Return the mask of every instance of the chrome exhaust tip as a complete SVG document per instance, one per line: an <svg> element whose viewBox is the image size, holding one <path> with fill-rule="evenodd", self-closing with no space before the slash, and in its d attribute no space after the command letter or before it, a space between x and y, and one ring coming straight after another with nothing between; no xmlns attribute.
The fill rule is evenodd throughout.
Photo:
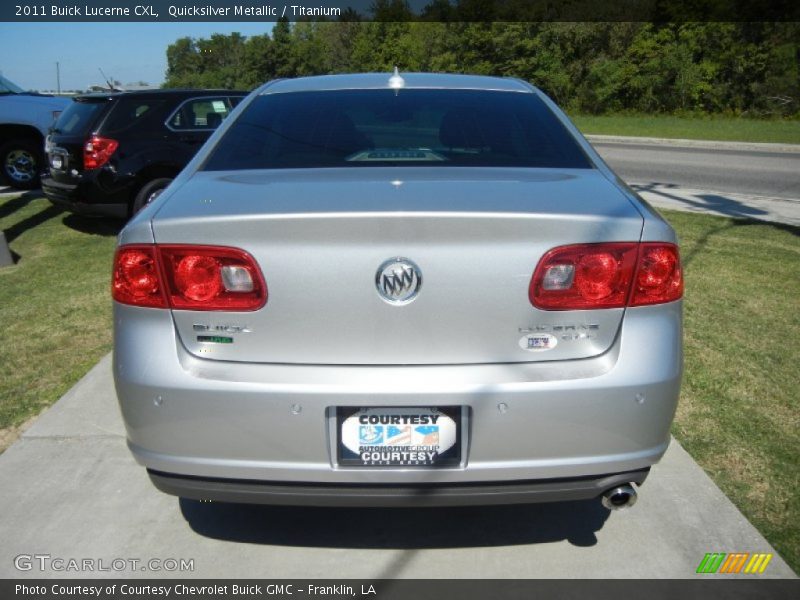
<svg viewBox="0 0 800 600"><path fill-rule="evenodd" d="M605 492L601 498L602 505L609 510L619 510L629 508L635 504L637 500L637 492L633 483L615 487Z"/></svg>

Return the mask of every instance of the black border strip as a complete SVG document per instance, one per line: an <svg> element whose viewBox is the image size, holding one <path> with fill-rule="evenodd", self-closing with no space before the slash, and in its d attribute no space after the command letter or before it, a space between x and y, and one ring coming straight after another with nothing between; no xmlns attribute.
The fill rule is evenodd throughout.
<svg viewBox="0 0 800 600"><path fill-rule="evenodd" d="M452 598L462 600L511 599L527 600L561 598L596 600L628 598L705 600L724 598L729 600L797 598L800 593L800 580L762 580L744 576L737 579L715 580L713 576L702 579L686 580L512 580L462 579L392 580L388 579L362 580L269 580L259 579L237 580L180 579L28 579L0 580L0 596L5 600L24 598L63 600L83 600L93 598L100 600L166 598L251 599L260 598L302 600L309 598L380 600L439 600ZM212 588L202 594L176 593L176 587ZM100 588L100 595L67 591L73 588ZM39 588L43 593L19 593L17 585ZM241 589L249 586L250 594L232 594L234 585ZM143 591L135 595L121 591L132 588ZM329 586L333 593L320 594L319 589ZM51 590L61 590L65 593L55 593ZM169 588L169 596L162 591Z"/></svg>
<svg viewBox="0 0 800 600"><path fill-rule="evenodd" d="M307 0L148 0L16 0L0 5L0 21L11 22L273 22L282 18L291 21L315 20L354 21L509 22L622 22L702 22L707 21L748 22L800 21L800 3L795 0Z"/></svg>

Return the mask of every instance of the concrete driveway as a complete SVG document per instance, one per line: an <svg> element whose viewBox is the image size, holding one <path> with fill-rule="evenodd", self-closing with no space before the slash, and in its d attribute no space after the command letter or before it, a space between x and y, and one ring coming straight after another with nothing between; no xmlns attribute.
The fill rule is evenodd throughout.
<svg viewBox="0 0 800 600"><path fill-rule="evenodd" d="M614 171L645 199L656 207L789 224L800 227L800 145L685 140L589 135L589 140Z"/></svg>
<svg viewBox="0 0 800 600"><path fill-rule="evenodd" d="M695 575L695 571L706 552L776 553L675 441L643 487L639 501L633 509L609 514L596 501L530 506L445 509L303 509L211 504L180 500L157 492L128 453L112 384L110 355L106 357L23 435L21 439L0 456L0 577L94 577L327 578L718 578L726 575ZM126 563L123 569L89 573L40 570L37 565L54 559L90 559L96 569ZM193 571L142 571L148 560L193 560ZM795 578L794 572L776 554L763 574L730 577ZM14 565L18 555L49 555L49 559L23 559L21 565L33 563L30 571L18 571ZM132 569L130 559L142 561Z"/></svg>

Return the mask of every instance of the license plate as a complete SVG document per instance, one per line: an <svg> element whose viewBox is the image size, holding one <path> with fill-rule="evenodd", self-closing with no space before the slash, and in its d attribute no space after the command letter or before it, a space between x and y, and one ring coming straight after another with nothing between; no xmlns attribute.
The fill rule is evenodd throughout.
<svg viewBox="0 0 800 600"><path fill-rule="evenodd" d="M64 165L64 160L62 156L58 155L52 155L50 159L51 167L59 170L63 169Z"/></svg>
<svg viewBox="0 0 800 600"><path fill-rule="evenodd" d="M378 408L338 408L337 413L337 438L338 464L342 466L369 467L431 467L458 466L461 461L461 407L404 407L400 408L382 407Z"/></svg>

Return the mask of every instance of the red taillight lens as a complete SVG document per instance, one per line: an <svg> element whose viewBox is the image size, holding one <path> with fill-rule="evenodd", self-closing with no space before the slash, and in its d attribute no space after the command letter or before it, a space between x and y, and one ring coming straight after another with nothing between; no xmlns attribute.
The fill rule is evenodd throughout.
<svg viewBox="0 0 800 600"><path fill-rule="evenodd" d="M630 302L630 306L636 306L669 302L681 298L683 294L683 280L678 247L672 244L654 243L641 243L637 270Z"/></svg>
<svg viewBox="0 0 800 600"><path fill-rule="evenodd" d="M120 303L151 307L166 308L167 304L160 281L159 269L153 245L142 245L140 246L126 246L118 248L114 261L112 288L112 297Z"/></svg>
<svg viewBox="0 0 800 600"><path fill-rule="evenodd" d="M116 140L95 135L88 139L84 146L84 168L87 170L96 169L106 164L117 148L119 144Z"/></svg>
<svg viewBox="0 0 800 600"><path fill-rule="evenodd" d="M529 301L537 308L548 310L575 310L605 308L616 308L668 302L679 299L682 295L683 285L678 249L673 243L617 243L583 244L556 248L546 253L537 266L529 287Z"/></svg>
<svg viewBox="0 0 800 600"><path fill-rule="evenodd" d="M249 311L261 308L267 300L267 288L261 273L252 257L244 251L232 248L208 246L159 245L158 248L165 274L168 299L171 306L176 309Z"/></svg>
<svg viewBox="0 0 800 600"><path fill-rule="evenodd" d="M117 252L114 269L113 298L119 302L141 306L210 311L214 310L249 311L263 307L267 299L267 290L265 281L253 258L244 251L232 248L211 246L179 245L138 245L121 247Z"/></svg>
<svg viewBox="0 0 800 600"><path fill-rule="evenodd" d="M210 256L188 255L181 258L176 264L174 276L175 286L181 296L190 301L197 302L205 302L216 298L222 289L221 272L221 266L218 260Z"/></svg>
<svg viewBox="0 0 800 600"><path fill-rule="evenodd" d="M636 261L637 243L608 243L604 244L584 244L556 248L546 253L535 270L529 289L529 299L535 307L547 310L567 310L622 307L626 303Z"/></svg>

